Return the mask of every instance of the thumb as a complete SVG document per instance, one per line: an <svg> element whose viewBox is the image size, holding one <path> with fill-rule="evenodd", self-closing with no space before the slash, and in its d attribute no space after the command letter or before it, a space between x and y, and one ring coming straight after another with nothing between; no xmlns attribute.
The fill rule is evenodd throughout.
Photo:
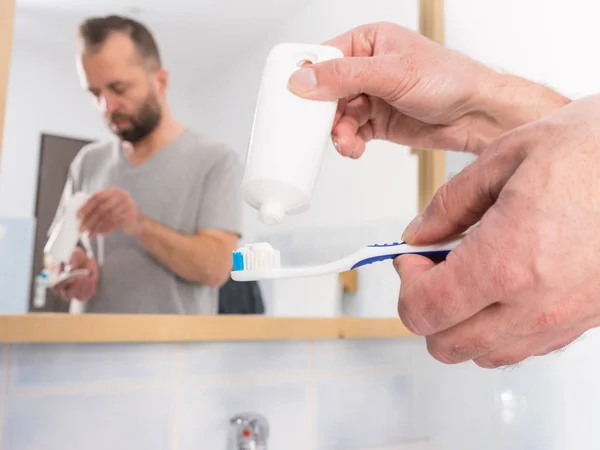
<svg viewBox="0 0 600 450"><path fill-rule="evenodd" d="M320 100L336 100L361 94L366 94L382 98L387 100L397 88L398 81L391 77L390 74L402 72L398 68L390 71L388 59L381 57L344 57L330 60L305 66L292 74L289 80L288 87L294 93L305 98Z"/></svg>
<svg viewBox="0 0 600 450"><path fill-rule="evenodd" d="M80 248L77 248L73 253L70 260L70 264L73 269L81 268L84 267L87 260L87 256L84 251Z"/></svg>
<svg viewBox="0 0 600 450"><path fill-rule="evenodd" d="M495 202L500 192L522 161L523 152L517 147L503 148L503 143L494 148L490 148L488 154L484 154L452 178L439 189L423 212L419 215L408 225L403 234L402 239L411 245L421 245L437 242L459 234L478 222L485 213Z"/></svg>

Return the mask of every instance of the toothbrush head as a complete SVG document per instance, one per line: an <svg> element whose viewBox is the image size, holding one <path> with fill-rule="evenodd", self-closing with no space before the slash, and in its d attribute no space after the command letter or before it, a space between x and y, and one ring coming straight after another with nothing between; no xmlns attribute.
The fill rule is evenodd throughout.
<svg viewBox="0 0 600 450"><path fill-rule="evenodd" d="M266 269L276 269L280 268L280 254L279 250L274 249L271 245L265 242L248 244L233 252L233 271L255 270Z"/></svg>

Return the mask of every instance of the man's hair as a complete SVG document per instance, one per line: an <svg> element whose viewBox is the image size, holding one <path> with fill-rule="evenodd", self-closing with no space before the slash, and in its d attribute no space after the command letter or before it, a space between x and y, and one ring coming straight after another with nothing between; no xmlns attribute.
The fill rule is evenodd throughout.
<svg viewBox="0 0 600 450"><path fill-rule="evenodd" d="M152 34L146 26L135 20L127 17L116 15L110 15L103 17L91 17L82 22L79 27L79 35L82 41L85 52L94 52L98 50L112 33L117 32L123 33L130 37L135 46L136 50L143 59L150 59L160 67L161 61L157 44Z"/></svg>

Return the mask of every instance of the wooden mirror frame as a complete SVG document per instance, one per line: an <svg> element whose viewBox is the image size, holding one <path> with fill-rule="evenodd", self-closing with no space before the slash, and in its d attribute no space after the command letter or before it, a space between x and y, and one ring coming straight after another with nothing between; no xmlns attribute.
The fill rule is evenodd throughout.
<svg viewBox="0 0 600 450"><path fill-rule="evenodd" d="M375 338L393 338L413 336L397 318L363 318L357 317L311 318L252 316L132 315L88 314L78 315L64 314L31 313L23 315L0 315L0 343L53 342L137 342L267 340L300 339ZM3 137L15 15L15 0L0 0L0 177L2 168L1 162ZM428 203L435 192L445 181L445 155L443 151L411 149L418 158L419 176L418 196L419 212ZM440 43L444 43L444 0L420 0L420 33Z"/></svg>

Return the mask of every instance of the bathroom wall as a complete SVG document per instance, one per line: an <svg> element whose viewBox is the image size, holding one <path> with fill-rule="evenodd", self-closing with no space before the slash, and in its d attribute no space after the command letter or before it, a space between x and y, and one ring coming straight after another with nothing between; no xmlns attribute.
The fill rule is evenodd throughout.
<svg viewBox="0 0 600 450"><path fill-rule="evenodd" d="M445 0L446 10L446 45L463 52L502 72L512 73L547 85L572 98L576 98L600 92L600 60L591 56L598 52L599 32L597 22L600 4L584 0L574 0L567 2L559 0L505 0L501 1ZM474 159L469 154L449 153L447 159L448 176L453 175Z"/></svg>
<svg viewBox="0 0 600 450"><path fill-rule="evenodd" d="M471 365L445 366L428 357L423 339L365 340L146 344L6 345L0 351L0 450L133 450L188 450L197 449L226 450L228 419L237 412L252 411L266 415L272 429L268 450L363 450L417 441L430 441L430 450L589 449L595 448L593 413L576 416L577 421L570 420L581 399L570 400L568 387L574 382L591 384L594 377L560 369L559 362L578 352L578 346L562 354L542 358L512 370L484 370ZM564 442L573 428L582 441L571 440L568 448ZM598 396L592 393L586 403L592 408Z"/></svg>

